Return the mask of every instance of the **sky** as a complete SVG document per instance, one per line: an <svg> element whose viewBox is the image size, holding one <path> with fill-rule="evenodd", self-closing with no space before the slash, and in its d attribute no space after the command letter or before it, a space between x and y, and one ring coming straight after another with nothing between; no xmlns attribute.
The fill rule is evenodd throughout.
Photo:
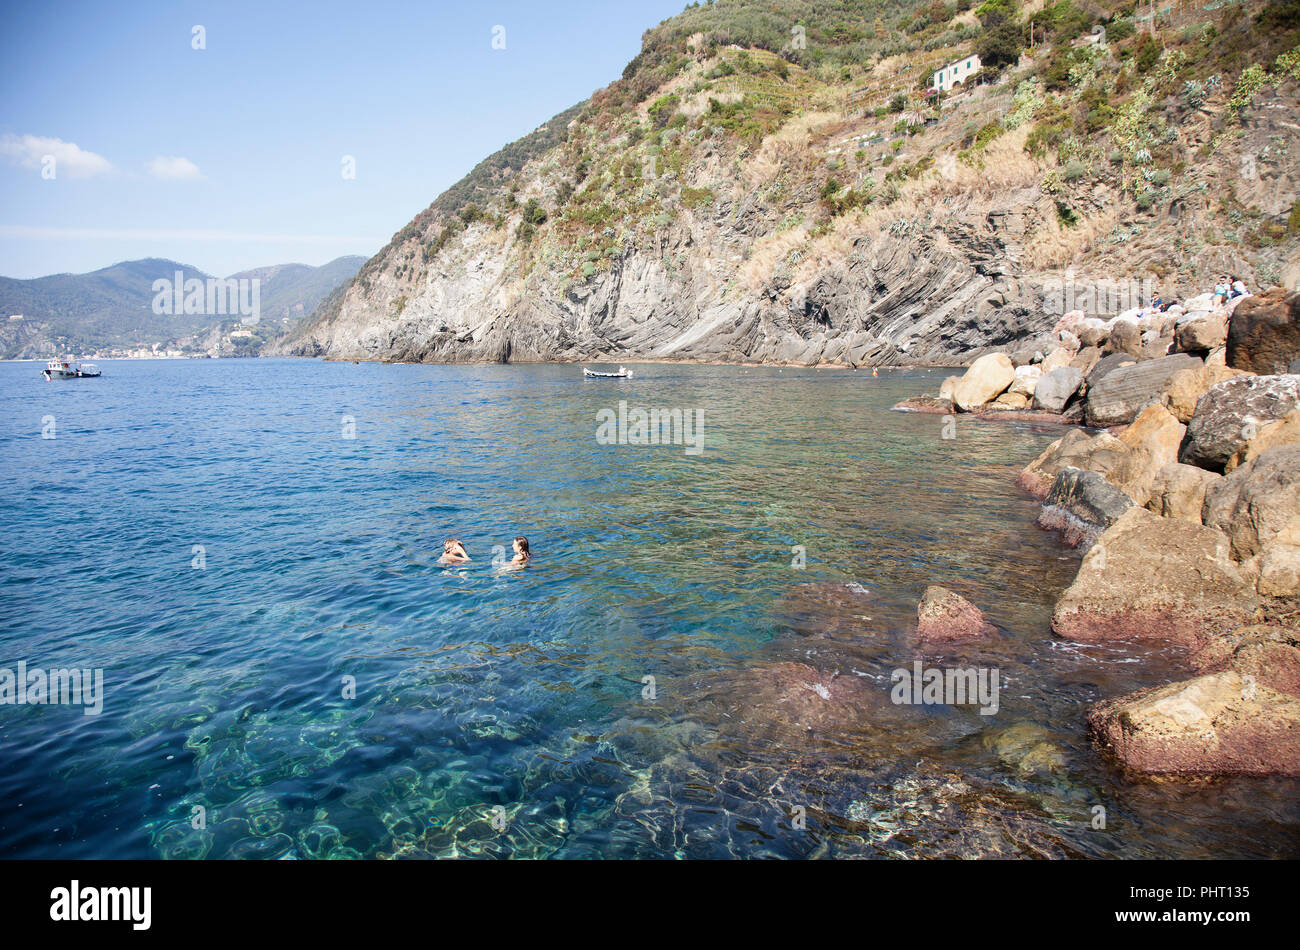
<svg viewBox="0 0 1300 950"><path fill-rule="evenodd" d="M294 262L318 265L345 254L372 255L421 210L484 157L618 78L639 47L644 30L681 11L685 0L584 0L478 3L407 0L169 3L142 0L42 3L0 1L0 275L21 278L92 270L125 260L164 256L221 276L258 266Z"/></svg>

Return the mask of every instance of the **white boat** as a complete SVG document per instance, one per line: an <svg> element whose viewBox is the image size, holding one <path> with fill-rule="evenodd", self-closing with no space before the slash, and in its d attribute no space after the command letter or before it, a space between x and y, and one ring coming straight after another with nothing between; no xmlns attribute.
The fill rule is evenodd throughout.
<svg viewBox="0 0 1300 950"><path fill-rule="evenodd" d="M602 372L590 370L583 366L583 371L584 377L609 378L631 378L633 373L620 365L618 372Z"/></svg>
<svg viewBox="0 0 1300 950"><path fill-rule="evenodd" d="M57 358L49 360L43 372L46 381L51 381L55 379L94 378L102 375L95 363L83 363L70 358Z"/></svg>

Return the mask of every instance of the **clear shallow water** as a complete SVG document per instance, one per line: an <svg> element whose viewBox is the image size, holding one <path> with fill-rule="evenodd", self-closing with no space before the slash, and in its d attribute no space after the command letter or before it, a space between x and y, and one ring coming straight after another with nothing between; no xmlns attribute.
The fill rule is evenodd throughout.
<svg viewBox="0 0 1300 950"><path fill-rule="evenodd" d="M0 665L103 667L107 701L100 717L61 706L0 706L0 857L283 858L480 855L511 857L1295 856L1300 814L1294 781L1127 782L1086 743L1082 714L1094 700L1178 676L1180 657L1157 650L1081 648L1050 639L1050 605L1075 573L1076 556L1031 525L1038 507L1012 486L1015 473L1059 431L962 419L946 441L940 417L887 411L899 398L936 388L941 371L861 372L644 365L632 381L586 381L570 366L379 366L290 361L105 362L102 380L44 384L37 364L0 364L0 513ZM960 657L925 657L925 663L997 666L1003 682L999 712L986 718L970 707L904 707L889 703L890 672L916 658L903 638L927 583L944 583L970 596L1003 631L998 642ZM641 406L703 408L705 450L596 444L595 413L622 400ZM524 533L537 557L524 572L495 569L490 548ZM474 561L454 570L435 564L444 536L464 538ZM807 568L792 568L792 545L805 546ZM341 439L343 415L355 417L356 439ZM54 416L56 439L41 439L42 417ZM1107 808L1106 830L1091 827L1096 804ZM191 567L194 544L205 546L206 568ZM194 806L207 809L206 829L191 827ZM343 697L343 677L356 677L356 699ZM642 697L645 676L655 676L655 700Z"/></svg>

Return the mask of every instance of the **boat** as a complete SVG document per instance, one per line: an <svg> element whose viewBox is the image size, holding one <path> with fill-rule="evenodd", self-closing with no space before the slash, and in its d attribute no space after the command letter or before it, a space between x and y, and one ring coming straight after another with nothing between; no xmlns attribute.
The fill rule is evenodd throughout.
<svg viewBox="0 0 1300 950"><path fill-rule="evenodd" d="M632 371L625 369L621 364L617 372L604 372L594 371L583 367L583 371L584 377L607 378L631 378L633 375Z"/></svg>
<svg viewBox="0 0 1300 950"><path fill-rule="evenodd" d="M57 358L48 361L45 369L42 372L47 382L56 379L94 378L102 375L95 363L82 363L69 357L61 359Z"/></svg>

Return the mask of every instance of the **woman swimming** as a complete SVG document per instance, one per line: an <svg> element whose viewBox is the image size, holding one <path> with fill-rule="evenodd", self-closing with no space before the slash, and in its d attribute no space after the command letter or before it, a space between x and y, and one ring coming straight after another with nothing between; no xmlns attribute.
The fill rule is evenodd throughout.
<svg viewBox="0 0 1300 950"><path fill-rule="evenodd" d="M522 536L517 536L513 542L513 549L515 553L515 557L510 561L510 564L520 566L528 564L531 559L531 555L527 538Z"/></svg>
<svg viewBox="0 0 1300 950"><path fill-rule="evenodd" d="M444 553L439 559L439 563L446 564L458 564L468 562L470 558L463 544L459 539L451 538L444 541Z"/></svg>

